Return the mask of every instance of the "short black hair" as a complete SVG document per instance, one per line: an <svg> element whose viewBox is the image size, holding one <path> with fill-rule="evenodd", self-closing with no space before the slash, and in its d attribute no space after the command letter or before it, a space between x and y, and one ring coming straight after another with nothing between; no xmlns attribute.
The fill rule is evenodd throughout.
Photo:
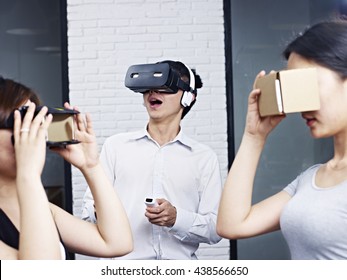
<svg viewBox="0 0 347 280"><path fill-rule="evenodd" d="M190 84L190 73L185 64L179 61L166 60L158 62L159 63L167 63L169 64L171 69L178 73L182 80ZM203 84L200 76L197 74L195 69L191 69L195 78L195 86L194 84L195 95L197 95L197 89L202 88ZM191 104L190 106L184 107L181 118L182 120L185 116L190 110L195 103L196 101L196 97L195 99Z"/></svg>

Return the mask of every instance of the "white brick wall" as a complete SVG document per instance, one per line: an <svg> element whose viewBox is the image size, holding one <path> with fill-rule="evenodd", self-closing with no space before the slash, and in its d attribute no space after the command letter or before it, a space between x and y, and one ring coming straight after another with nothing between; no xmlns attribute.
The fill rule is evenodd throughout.
<svg viewBox="0 0 347 280"><path fill-rule="evenodd" d="M142 128L147 123L147 115L142 103L142 98L124 87L124 77L127 69L131 64L150 63L166 59L180 60L196 70L203 80L204 86L199 92L198 99L194 107L184 120L182 126L186 133L197 140L205 143L215 150L219 158L223 179L224 181L227 173L227 135L224 40L223 1L219 0L68 0L68 38L70 95L71 103L79 106L81 110L91 112L100 148L106 137L116 133ZM229 252L228 242L224 240L215 246L202 245L198 253L200 259L227 259ZM86 186L85 182L80 173L73 169L73 181L74 213L80 216L81 202Z"/></svg>

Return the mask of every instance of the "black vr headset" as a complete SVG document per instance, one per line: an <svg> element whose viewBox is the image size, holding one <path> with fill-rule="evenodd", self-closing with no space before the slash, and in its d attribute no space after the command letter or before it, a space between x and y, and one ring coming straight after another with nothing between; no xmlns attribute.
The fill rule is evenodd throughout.
<svg viewBox="0 0 347 280"><path fill-rule="evenodd" d="M130 66L126 74L125 81L125 86L135 92L138 92L143 94L151 90L162 93L174 94L178 92L179 88L185 92L182 98L181 102L184 107L190 106L193 98L191 94L196 94L195 85L195 80L194 75L189 67L186 66L189 72L190 76L190 85L182 80L180 76L177 72L172 69L168 63L158 63L154 64L144 64L134 65Z"/></svg>
<svg viewBox="0 0 347 280"><path fill-rule="evenodd" d="M46 143L48 147L61 146L65 146L69 144L76 144L80 142L74 138L74 123L73 116L79 113L78 111L69 109L61 108L54 108L48 107L47 115L52 113L53 119L48 129L48 133ZM10 114L10 115L5 122L0 128L13 129L14 125L14 112ZM22 120L27 112L28 106L23 106L18 109L21 115ZM41 110L42 106L37 106L35 110L34 116L36 116L40 110Z"/></svg>

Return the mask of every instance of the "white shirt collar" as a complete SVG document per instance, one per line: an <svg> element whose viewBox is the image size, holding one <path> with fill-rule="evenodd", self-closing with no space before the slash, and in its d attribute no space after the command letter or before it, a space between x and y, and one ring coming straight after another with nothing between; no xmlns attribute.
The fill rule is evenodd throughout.
<svg viewBox="0 0 347 280"><path fill-rule="evenodd" d="M183 145L187 147L192 150L194 145L194 141L187 136L183 132L181 128L179 132L177 135L170 143L176 142L180 142ZM156 143L157 143L150 135L147 129L147 125L144 129L138 131L132 135L131 140L139 140L146 137L152 141L153 141Z"/></svg>

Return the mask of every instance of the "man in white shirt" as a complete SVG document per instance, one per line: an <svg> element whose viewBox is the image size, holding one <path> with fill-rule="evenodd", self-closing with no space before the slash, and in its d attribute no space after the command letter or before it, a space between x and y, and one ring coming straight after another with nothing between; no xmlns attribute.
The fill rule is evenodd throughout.
<svg viewBox="0 0 347 280"><path fill-rule="evenodd" d="M129 68L126 78L126 86L135 91L143 94L144 104L150 117L147 127L140 131L120 134L109 137L104 143L101 154L101 159L106 171L123 203L129 218L134 238L134 251L121 259L196 259L195 253L201 243L215 244L221 240L216 231L216 220L218 205L222 189L219 165L216 154L208 147L186 136L182 131L180 125L181 120L189 111L196 100L197 89L202 87L201 77L194 72L181 62L175 61L164 61L154 64L135 65ZM82 219L96 221L93 199L89 190L87 190L84 200ZM156 202L154 206L145 206L145 198L152 198ZM147 74L153 72L153 77Z"/></svg>

